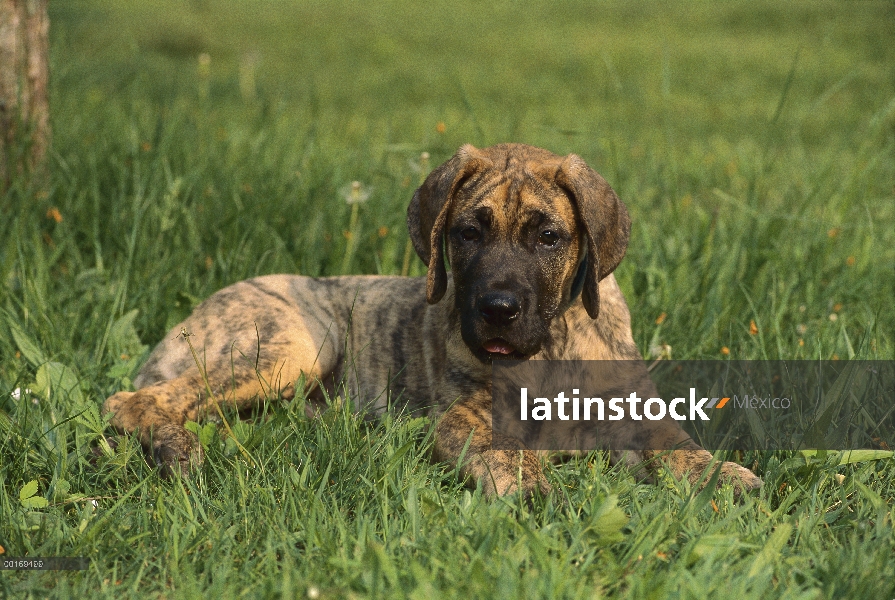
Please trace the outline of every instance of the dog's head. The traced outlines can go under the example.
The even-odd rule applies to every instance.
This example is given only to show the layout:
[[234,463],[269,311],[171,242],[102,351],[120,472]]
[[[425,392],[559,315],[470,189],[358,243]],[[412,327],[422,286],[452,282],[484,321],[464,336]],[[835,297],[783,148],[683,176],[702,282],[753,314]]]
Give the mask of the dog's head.
[[599,311],[599,281],[611,273],[625,255],[631,224],[626,208],[605,180],[574,154],[562,158],[544,150],[520,144],[503,144],[480,150],[465,144],[452,158],[432,172],[416,192],[408,210],[408,227],[415,250],[428,266],[427,302],[435,304],[446,294],[447,278],[443,250],[446,245],[453,276],[456,306],[459,312],[462,338],[475,356],[486,362],[496,358],[526,358],[538,352],[547,339],[550,322],[581,295],[586,312],[595,320]]

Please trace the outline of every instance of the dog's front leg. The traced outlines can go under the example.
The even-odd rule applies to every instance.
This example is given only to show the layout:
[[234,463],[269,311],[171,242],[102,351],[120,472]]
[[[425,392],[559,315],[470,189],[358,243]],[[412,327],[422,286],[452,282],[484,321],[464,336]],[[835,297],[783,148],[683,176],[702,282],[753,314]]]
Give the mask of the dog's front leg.
[[201,464],[203,460],[202,449],[195,435],[184,428],[183,424],[189,420],[197,420],[207,399],[203,403],[200,378],[187,376],[146,387],[135,392],[118,392],[104,402],[104,413],[113,413],[111,424],[119,431],[125,433],[137,432],[141,443],[152,455],[157,465],[161,467],[163,474],[169,474],[176,470],[184,475],[188,474],[191,467]]
[[[647,471],[651,477],[664,463],[675,477],[679,479],[685,478],[692,484],[705,485],[712,474],[705,471],[709,468],[718,468],[711,453],[699,446],[675,421],[667,419],[659,421],[632,421],[620,422],[603,432],[611,447],[626,448],[640,446],[645,449],[641,451],[624,450],[612,452],[612,461],[625,463],[632,467],[641,459],[647,461]],[[762,480],[744,466],[731,462],[721,462],[718,486],[726,482],[732,484],[736,495],[762,486]]]
[[[459,465],[459,472],[469,486],[475,486],[480,480],[485,496],[505,496],[521,490],[528,499],[537,491],[542,494],[549,493],[550,487],[545,480],[540,460],[535,452],[529,449],[519,440],[502,436],[498,444],[493,444],[493,434],[491,426],[491,397],[485,396],[457,402],[441,416],[436,428],[434,449],[433,453],[435,460]],[[503,448],[516,448],[495,450],[493,445]]]

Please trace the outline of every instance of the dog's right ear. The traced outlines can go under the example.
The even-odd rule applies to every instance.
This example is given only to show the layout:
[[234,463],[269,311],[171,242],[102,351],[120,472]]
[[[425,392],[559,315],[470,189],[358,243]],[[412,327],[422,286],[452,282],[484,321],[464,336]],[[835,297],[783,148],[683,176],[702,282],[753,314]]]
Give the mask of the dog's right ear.
[[428,266],[427,281],[427,303],[432,304],[437,303],[445,294],[447,287],[447,278],[443,254],[444,245],[443,240],[445,225],[452,201],[466,180],[475,173],[493,165],[488,157],[470,144],[466,144],[449,160],[431,172],[415,193],[408,209],[407,222],[410,238],[417,253]]

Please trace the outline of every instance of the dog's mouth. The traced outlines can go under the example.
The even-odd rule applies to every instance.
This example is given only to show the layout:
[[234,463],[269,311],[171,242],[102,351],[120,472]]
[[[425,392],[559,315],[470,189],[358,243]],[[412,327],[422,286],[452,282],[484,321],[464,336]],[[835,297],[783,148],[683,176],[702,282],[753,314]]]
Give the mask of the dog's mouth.
[[519,351],[511,344],[502,338],[497,337],[488,340],[482,344],[482,348],[488,355],[492,359],[522,359],[527,358],[525,354]]

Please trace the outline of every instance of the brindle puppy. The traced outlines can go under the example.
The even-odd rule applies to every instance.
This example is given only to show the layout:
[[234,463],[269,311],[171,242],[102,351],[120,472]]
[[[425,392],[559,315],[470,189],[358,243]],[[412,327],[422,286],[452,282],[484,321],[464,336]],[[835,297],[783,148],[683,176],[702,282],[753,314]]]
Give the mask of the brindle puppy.
[[[343,381],[357,404],[383,410],[398,393],[409,409],[426,409],[437,418],[434,459],[455,463],[470,442],[461,472],[490,495],[522,492],[549,491],[538,455],[516,439],[491,440],[491,363],[500,359],[642,359],[632,338],[629,311],[612,273],[625,254],[631,223],[626,209],[605,180],[575,155],[564,157],[522,144],[503,144],[480,150],[468,144],[429,175],[410,203],[407,221],[414,248],[428,267],[427,278],[364,276],[317,278],[288,275],[264,276],[237,283],[211,296],[157,346],[135,380],[136,392],[120,392],[107,399],[103,409],[114,414],[112,424],[123,432],[136,432],[162,468],[188,472],[189,464],[201,461],[200,445],[183,423],[206,416],[213,402],[224,401],[245,409],[267,394],[295,395],[294,384],[302,375],[319,386]],[[669,419],[618,427],[606,433],[606,446],[630,448],[633,439],[642,441],[638,451],[612,455],[634,463],[654,457],[656,448],[680,448],[662,456],[674,474],[698,481],[713,458]],[[740,489],[758,488],[762,480],[735,463],[723,463],[721,475]],[[186,341],[176,334],[189,331],[215,395],[208,397],[204,381]],[[653,390],[645,372],[641,389]],[[444,247],[452,272],[445,269]]]

